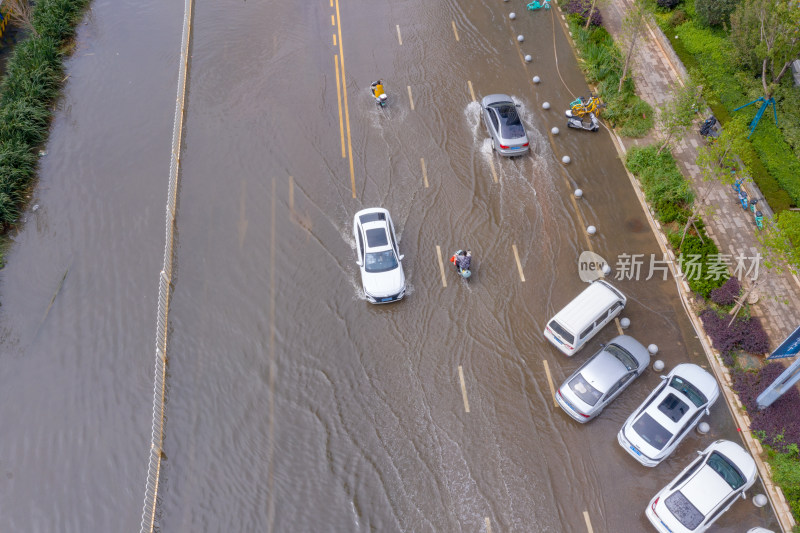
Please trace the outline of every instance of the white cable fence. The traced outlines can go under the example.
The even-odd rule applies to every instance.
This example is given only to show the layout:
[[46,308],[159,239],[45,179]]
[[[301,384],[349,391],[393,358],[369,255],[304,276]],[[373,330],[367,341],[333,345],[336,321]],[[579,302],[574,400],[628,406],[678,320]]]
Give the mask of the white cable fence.
[[160,274],[156,337],[153,412],[151,443],[140,533],[152,533],[155,525],[158,497],[164,428],[165,391],[168,317],[171,289],[173,257],[174,232],[176,217],[176,205],[180,164],[180,156],[187,74],[193,0],[185,0],[180,61],[176,104],[173,127],[168,195],[166,210],[166,233],[163,268]]

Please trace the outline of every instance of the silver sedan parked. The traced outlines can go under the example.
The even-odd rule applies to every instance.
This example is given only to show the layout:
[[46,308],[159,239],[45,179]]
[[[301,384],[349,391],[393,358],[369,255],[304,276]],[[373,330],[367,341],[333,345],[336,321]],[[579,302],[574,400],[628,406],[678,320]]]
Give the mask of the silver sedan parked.
[[646,348],[634,338],[626,335],[620,335],[612,340],[590,358],[569,377],[565,381],[559,388],[556,394],[557,403],[569,416],[581,423],[587,422],[595,417],[646,369],[650,361],[650,355]]
[[483,98],[481,102],[483,120],[490,136],[492,141],[492,149],[504,156],[516,156],[525,154],[529,149],[529,142],[518,112],[517,107],[510,96],[502,94],[493,94]]

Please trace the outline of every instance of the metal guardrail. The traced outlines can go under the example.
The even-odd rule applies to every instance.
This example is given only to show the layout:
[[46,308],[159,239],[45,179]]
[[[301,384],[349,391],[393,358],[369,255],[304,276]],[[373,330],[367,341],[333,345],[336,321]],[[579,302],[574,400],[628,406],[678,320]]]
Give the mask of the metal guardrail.
[[165,388],[167,357],[167,330],[172,276],[174,233],[176,218],[176,205],[180,164],[180,156],[188,64],[192,11],[194,0],[185,0],[185,5],[176,104],[173,127],[168,194],[166,209],[166,234],[163,267],[159,277],[159,289],[156,336],[153,414],[150,453],[140,533],[152,533],[154,529],[157,509],[164,427]]

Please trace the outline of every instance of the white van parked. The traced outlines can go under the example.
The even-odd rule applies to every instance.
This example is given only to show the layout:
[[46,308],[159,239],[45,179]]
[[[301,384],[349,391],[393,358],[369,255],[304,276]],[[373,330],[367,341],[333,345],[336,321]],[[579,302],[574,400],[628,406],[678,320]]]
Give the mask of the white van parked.
[[626,297],[609,283],[603,280],[596,280],[560,311],[548,323],[544,332],[545,337],[567,356],[571,356],[581,349],[585,344],[590,339],[621,312],[626,303]]

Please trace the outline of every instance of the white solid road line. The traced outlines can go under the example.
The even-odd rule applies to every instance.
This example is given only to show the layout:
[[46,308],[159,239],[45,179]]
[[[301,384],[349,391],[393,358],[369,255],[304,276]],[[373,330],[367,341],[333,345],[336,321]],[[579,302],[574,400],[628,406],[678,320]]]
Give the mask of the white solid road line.
[[462,393],[464,404],[465,412],[469,414],[470,410],[467,395],[463,372],[463,368],[459,364],[458,369]]
[[414,102],[412,94],[412,91],[410,86],[407,86],[410,105],[411,110],[413,110],[415,109]]
[[403,44],[400,30],[399,25],[396,25],[398,41],[399,41],[399,45],[401,45]]
[[421,158],[420,161],[421,161],[421,165],[423,177],[423,183],[425,188],[429,188],[429,184],[427,174],[426,164],[424,158]]

